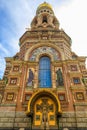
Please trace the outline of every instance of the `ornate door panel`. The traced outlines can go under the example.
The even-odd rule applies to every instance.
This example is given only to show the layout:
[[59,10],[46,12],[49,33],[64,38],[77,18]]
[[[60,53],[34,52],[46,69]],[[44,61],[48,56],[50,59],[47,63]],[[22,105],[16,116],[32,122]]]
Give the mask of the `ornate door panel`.
[[34,108],[34,125],[38,125],[36,126],[41,125],[39,126],[44,125],[42,126],[47,125],[48,126],[53,125],[53,127],[56,123],[55,124],[56,119],[55,121],[55,115],[56,107],[54,102],[51,98],[47,97],[41,97],[43,98],[39,98],[35,103]]

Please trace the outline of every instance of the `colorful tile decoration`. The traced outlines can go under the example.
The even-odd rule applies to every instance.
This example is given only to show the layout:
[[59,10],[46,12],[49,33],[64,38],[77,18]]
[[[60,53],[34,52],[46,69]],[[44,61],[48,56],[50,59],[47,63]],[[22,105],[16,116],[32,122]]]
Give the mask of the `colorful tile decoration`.
[[11,101],[14,99],[14,93],[7,93],[7,95],[6,100]]
[[70,65],[71,69],[71,71],[77,71],[77,65]]
[[58,95],[60,101],[65,101],[66,99],[65,98],[65,94],[61,94],[63,93],[59,94]]
[[78,77],[73,77],[73,80],[74,84],[80,84],[81,82],[80,83],[80,78]]
[[77,92],[76,95],[76,99],[79,100],[84,100],[84,94],[81,92]]
[[25,100],[28,101],[29,101],[29,100],[31,96],[30,94],[26,94],[25,96]]
[[15,85],[17,82],[17,78],[11,78],[10,80],[10,84]]
[[58,60],[62,59],[61,58],[59,52],[57,52],[54,48],[45,46],[44,47],[40,47],[34,50],[29,58],[30,61],[35,61],[37,56],[40,54],[46,53],[52,55],[55,61]]
[[13,69],[13,71],[19,71],[19,66],[14,66]]

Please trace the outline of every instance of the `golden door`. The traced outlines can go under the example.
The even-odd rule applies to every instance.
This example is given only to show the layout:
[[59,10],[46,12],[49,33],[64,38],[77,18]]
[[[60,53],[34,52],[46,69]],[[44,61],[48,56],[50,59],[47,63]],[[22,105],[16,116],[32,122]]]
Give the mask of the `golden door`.
[[55,103],[51,98],[47,97],[42,97],[38,99],[37,99],[34,105],[34,120],[33,121],[35,122],[33,122],[35,126],[41,126],[42,124],[45,125],[46,124],[50,126],[54,126],[56,123],[55,115],[56,107]]

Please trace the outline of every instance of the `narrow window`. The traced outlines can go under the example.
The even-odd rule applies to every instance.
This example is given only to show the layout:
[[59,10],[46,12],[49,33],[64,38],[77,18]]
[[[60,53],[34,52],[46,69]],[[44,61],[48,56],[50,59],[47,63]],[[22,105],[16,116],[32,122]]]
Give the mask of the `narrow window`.
[[41,56],[39,63],[39,86],[41,87],[48,88],[52,86],[51,81],[51,69],[50,62],[50,58],[46,56],[42,57]]
[[47,24],[47,16],[43,16],[43,23],[46,22]]

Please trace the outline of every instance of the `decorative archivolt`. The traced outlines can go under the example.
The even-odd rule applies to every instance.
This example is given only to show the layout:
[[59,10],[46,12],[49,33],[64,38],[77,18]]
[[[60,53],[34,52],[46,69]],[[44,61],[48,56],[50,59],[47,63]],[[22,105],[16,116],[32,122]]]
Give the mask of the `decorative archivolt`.
[[47,55],[47,54],[51,56],[54,60],[54,61],[58,60],[62,60],[61,59],[59,52],[57,52],[54,48],[45,46],[41,46],[43,47],[39,47],[32,52],[29,57],[29,61],[35,61],[39,59],[37,57],[40,55]]
[[46,96],[52,98],[55,103],[56,103],[57,107],[57,112],[61,113],[62,112],[59,100],[57,96],[58,95],[56,95],[52,92],[50,90],[44,89],[42,89],[34,93],[28,103],[28,109],[26,113],[27,114],[29,114],[32,110],[32,108],[35,102],[38,98],[40,95],[40,97],[43,96],[43,97]]
[[51,43],[46,44],[48,43],[41,43],[43,44],[39,43],[35,45],[28,49],[25,55],[25,56],[24,60],[27,61],[38,61],[40,57],[40,56],[47,55],[51,58],[52,61],[56,61],[63,60],[64,59],[64,55],[61,51],[59,47]]

